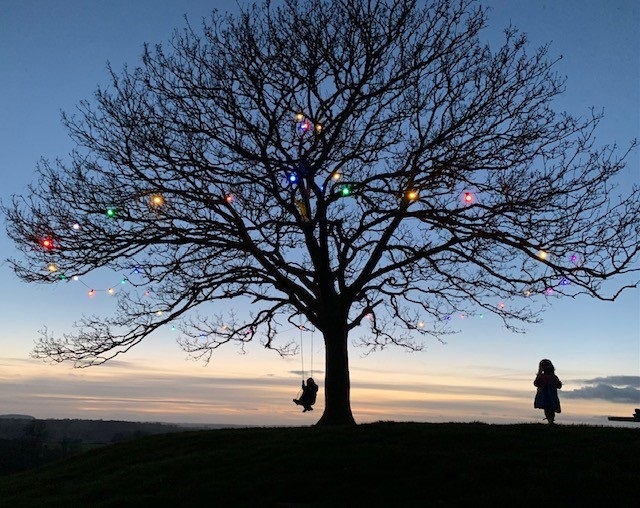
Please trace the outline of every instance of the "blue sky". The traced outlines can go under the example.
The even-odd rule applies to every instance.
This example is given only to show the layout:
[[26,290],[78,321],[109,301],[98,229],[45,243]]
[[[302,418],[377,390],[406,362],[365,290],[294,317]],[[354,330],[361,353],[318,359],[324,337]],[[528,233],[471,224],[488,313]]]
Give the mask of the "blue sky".
[[[454,325],[461,330],[444,344],[433,342],[423,353],[411,354],[392,349],[364,357],[362,350],[351,348],[352,404],[357,421],[388,419],[423,421],[479,420],[491,422],[540,421],[542,414],[532,408],[534,374],[539,358],[551,357],[565,386],[561,396],[564,410],[559,422],[606,423],[606,415],[630,415],[640,404],[640,291],[632,290],[613,303],[588,300],[554,300],[541,325],[529,327],[528,333],[515,335],[503,329],[497,320],[455,318]],[[321,400],[314,415],[303,414],[290,402],[298,391],[301,357],[285,359],[254,344],[243,354],[233,349],[220,351],[208,366],[190,361],[175,343],[176,333],[169,328],[147,339],[141,346],[103,367],[75,370],[66,365],[50,366],[28,358],[38,330],[45,326],[58,333],[66,330],[84,313],[109,313],[115,302],[104,292],[89,299],[86,286],[72,282],[53,286],[36,286],[20,283],[5,264],[0,265],[3,292],[0,296],[0,414],[25,413],[44,418],[89,418],[273,425],[303,425],[314,423],[322,409]],[[90,97],[97,86],[107,84],[106,61],[118,70],[124,63],[137,64],[144,42],[165,42],[173,29],[183,26],[183,14],[196,23],[213,8],[236,10],[235,1],[75,0],[0,0],[0,197],[5,203],[11,194],[25,192],[39,158],[64,158],[73,146],[60,122],[60,110],[71,111],[79,100]],[[564,55],[556,70],[568,78],[566,93],[556,108],[585,116],[592,105],[605,111],[597,141],[625,145],[639,135],[640,101],[640,7],[635,0],[492,0],[487,39],[495,40],[510,22],[528,34],[533,47],[551,41],[551,55]],[[303,340],[307,373],[313,356],[315,372],[322,389],[322,347],[320,335],[290,330],[292,340]],[[636,148],[620,181],[623,188],[640,181],[640,153]],[[120,273],[101,273],[83,282],[91,286],[107,288],[121,279]],[[3,260],[15,253],[3,229],[0,233],[0,256]]]

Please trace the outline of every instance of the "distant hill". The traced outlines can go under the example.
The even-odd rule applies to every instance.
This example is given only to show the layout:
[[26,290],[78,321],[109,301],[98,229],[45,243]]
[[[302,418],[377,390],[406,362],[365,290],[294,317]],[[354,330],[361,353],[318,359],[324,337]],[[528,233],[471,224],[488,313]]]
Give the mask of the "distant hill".
[[45,464],[75,455],[84,451],[111,444],[138,439],[147,436],[183,432],[194,430],[229,427],[224,425],[171,424],[167,423],[68,419],[48,419],[42,420],[26,415],[3,415],[0,419],[0,476],[7,475],[22,471],[39,467]]
[[231,427],[230,426],[213,424],[207,425],[186,424],[182,425],[156,422],[139,422],[108,420],[58,419],[37,419],[33,417],[24,415],[3,415],[0,419],[0,439],[9,440],[23,439],[27,435],[44,443],[58,443],[62,441],[72,441],[87,444],[108,444],[144,436],[185,431],[198,429]]

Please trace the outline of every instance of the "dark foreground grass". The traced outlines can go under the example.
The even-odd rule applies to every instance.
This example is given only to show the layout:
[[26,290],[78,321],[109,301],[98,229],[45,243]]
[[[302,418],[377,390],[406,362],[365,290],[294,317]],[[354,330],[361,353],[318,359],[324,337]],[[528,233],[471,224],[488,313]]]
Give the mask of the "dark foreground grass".
[[96,450],[35,470],[0,479],[0,506],[33,507],[220,506],[257,507],[266,506],[363,507],[460,506],[632,506],[637,501],[640,457],[640,433],[639,429],[577,426],[452,424],[375,423],[351,428],[267,428],[201,431],[153,436]]

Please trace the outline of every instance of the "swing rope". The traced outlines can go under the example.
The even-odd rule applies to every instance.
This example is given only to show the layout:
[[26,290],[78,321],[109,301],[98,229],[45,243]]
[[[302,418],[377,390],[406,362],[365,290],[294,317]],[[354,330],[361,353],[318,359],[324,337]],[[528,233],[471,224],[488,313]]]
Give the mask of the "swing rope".
[[300,337],[300,341],[301,361],[301,368],[302,380],[304,383],[305,377],[304,354],[303,345],[303,337],[302,332],[303,328],[301,324],[299,325]]
[[304,350],[303,330],[307,330],[311,332],[310,343],[310,377],[314,378],[313,377],[313,373],[314,367],[313,368],[314,354],[313,346],[314,344],[314,330],[309,330],[299,323],[300,343],[301,369],[302,379],[304,381],[306,380],[305,375]]
[[313,378],[313,367],[314,353],[313,344],[314,332],[312,328],[311,333],[311,347],[310,370],[310,377]]

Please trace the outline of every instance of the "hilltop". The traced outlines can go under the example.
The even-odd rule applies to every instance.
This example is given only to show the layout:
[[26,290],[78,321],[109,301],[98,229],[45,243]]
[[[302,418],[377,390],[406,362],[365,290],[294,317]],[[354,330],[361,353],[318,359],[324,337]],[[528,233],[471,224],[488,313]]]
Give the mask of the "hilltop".
[[637,463],[640,446],[640,433],[636,429],[532,424],[519,425],[379,423],[342,428],[255,428],[194,431],[151,436],[100,448],[33,471],[0,478],[0,497],[9,506],[95,506],[99,507],[150,506],[310,506],[320,507],[361,506],[531,506],[543,502],[549,506],[628,506],[637,495]]

